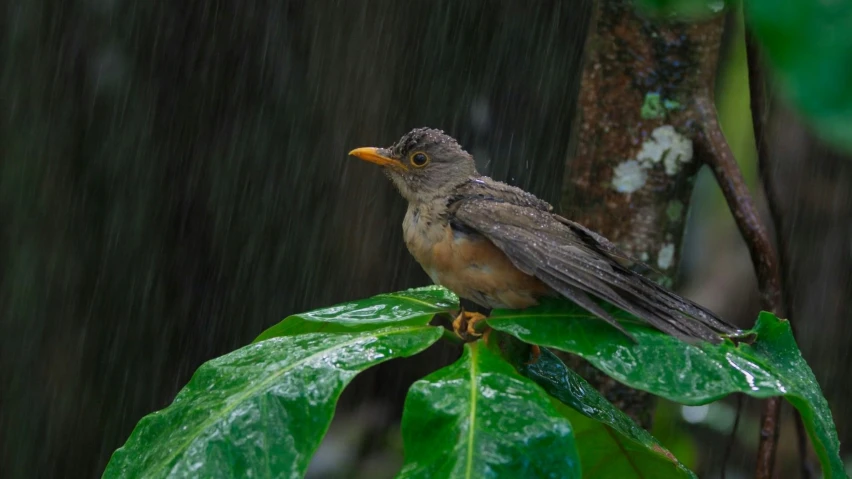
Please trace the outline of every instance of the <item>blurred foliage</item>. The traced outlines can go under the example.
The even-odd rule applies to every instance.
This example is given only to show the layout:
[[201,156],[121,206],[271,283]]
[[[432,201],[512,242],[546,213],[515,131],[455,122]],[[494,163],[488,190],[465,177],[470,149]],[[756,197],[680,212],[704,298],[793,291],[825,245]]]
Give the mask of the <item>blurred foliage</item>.
[[[737,12],[733,20],[729,25],[727,47],[717,81],[716,102],[720,125],[748,185],[754,191],[758,181],[757,155],[754,138],[750,104],[750,93],[748,85],[748,67],[746,54],[744,25],[741,12]],[[724,198],[719,194],[720,201],[724,204]],[[729,214],[725,205],[725,213]]]
[[763,46],[768,62],[772,67],[771,76],[777,79],[785,94],[824,139],[847,150],[852,150],[852,2],[843,1],[787,0],[746,0],[744,4],[748,25]]
[[654,411],[651,433],[663,446],[674,454],[684,466],[692,470],[697,469],[699,456],[696,441],[686,427],[678,413],[682,406],[670,401],[660,399]]
[[[613,310],[636,342],[571,302],[554,300],[522,312],[495,310],[487,320],[493,328],[489,342],[468,343],[460,360],[415,383],[409,392],[402,423],[405,458],[403,477],[511,475],[515,477],[578,477],[581,462],[599,477],[642,477],[652,471],[659,477],[695,477],[676,457],[546,349],[532,362],[527,342],[578,354],[612,377],[628,385],[686,404],[704,404],[736,391],[759,397],[783,395],[800,411],[827,477],[842,477],[843,465],[830,411],[809,368],[796,347],[788,323],[762,312],[755,329],[745,333],[755,342],[736,345],[732,342],[689,344],[643,325],[626,313]],[[142,419],[125,445],[116,452],[107,468],[107,477],[189,477],[198,471],[226,470],[239,475],[270,474],[303,475],[329,424],[339,394],[355,374],[385,360],[421,352],[445,334],[444,327],[428,325],[434,315],[455,310],[454,294],[434,286],[361,300],[289,317],[260,336],[261,340],[203,365],[168,408]],[[560,402],[577,412],[560,413],[554,402]]]
[[[779,84],[784,95],[798,110],[824,139],[847,150],[852,150],[852,64],[849,60],[852,56],[852,1],[775,0],[743,0],[743,4],[748,27],[760,43],[770,68],[768,79]],[[698,20],[721,13],[726,6],[738,6],[739,2],[732,0],[635,0],[640,10],[664,17],[688,20]]]

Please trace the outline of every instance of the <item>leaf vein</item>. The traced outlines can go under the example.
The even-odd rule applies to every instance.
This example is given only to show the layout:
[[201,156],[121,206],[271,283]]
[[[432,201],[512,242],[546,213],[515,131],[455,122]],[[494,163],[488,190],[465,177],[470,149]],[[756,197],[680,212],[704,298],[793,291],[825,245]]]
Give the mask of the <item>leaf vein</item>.
[[[370,336],[359,336],[351,340],[340,343],[332,347],[323,349],[300,360],[274,373],[264,380],[236,397],[227,407],[222,409],[220,413],[213,415],[196,428],[190,438],[178,447],[164,460],[151,469],[153,471],[166,469],[170,463],[189,447],[199,434],[224,417],[245,400],[268,386],[283,375],[304,364],[322,355],[354,344]],[[416,326],[418,327],[399,328],[373,334],[372,337],[376,338],[389,335],[429,328],[429,326]]]
[[414,298],[407,296],[398,295],[393,293],[388,293],[384,294],[378,295],[379,296],[389,297],[402,300],[421,305],[426,306],[432,309],[438,310],[442,310],[445,308],[441,308],[432,303],[431,303]]
[[468,444],[466,469],[465,478],[472,478],[473,457],[475,434],[477,399],[476,363],[477,359],[477,351],[476,347],[470,346],[471,356],[470,378],[471,382],[470,403],[470,424],[468,434]]

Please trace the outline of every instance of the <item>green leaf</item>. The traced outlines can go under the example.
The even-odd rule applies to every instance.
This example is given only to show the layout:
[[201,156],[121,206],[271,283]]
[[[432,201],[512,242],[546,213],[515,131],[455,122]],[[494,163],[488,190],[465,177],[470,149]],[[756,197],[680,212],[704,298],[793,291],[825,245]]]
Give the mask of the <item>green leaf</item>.
[[531,381],[521,376],[498,355],[477,343],[468,343],[461,358],[454,364],[438,371],[415,383],[408,393],[402,420],[402,431],[406,461],[399,477],[451,477],[455,478],[490,477],[539,477],[564,478],[581,477],[580,465],[570,423],[560,415],[543,391]]
[[815,127],[822,137],[848,150],[852,150],[852,55],[852,3],[843,1],[784,0],[749,0],[744,2],[747,24],[760,42],[772,69],[771,75],[773,80],[778,80],[791,101]]
[[636,0],[634,2],[641,12],[657,16],[676,18],[682,20],[702,20],[720,14],[725,8],[727,4],[735,3],[731,0]]
[[[685,468],[692,469],[699,464],[699,451],[696,439],[691,432],[692,425],[683,419],[684,407],[678,404],[658,397],[653,413],[652,426],[649,432],[660,444],[671,452]],[[708,413],[704,421],[693,423],[697,426],[703,426],[709,423],[711,418],[716,419],[716,411],[723,410],[731,413],[730,422],[721,421],[710,426],[725,435],[729,435],[733,423],[735,408],[729,407],[723,402],[716,402],[709,405],[696,407],[701,408],[706,408],[714,414]],[[746,431],[746,422],[743,420],[741,431]],[[752,439],[757,440],[756,434]],[[725,419],[730,418],[725,414]]]
[[[708,403],[735,392],[762,398],[782,395],[800,411],[827,477],[846,477],[839,453],[839,443],[829,407],[812,372],[796,347],[789,324],[766,312],[761,313],[752,332],[758,337],[754,345],[742,344],[735,346],[729,339],[717,346],[707,343],[689,344],[633,321],[625,323],[625,327],[638,341],[634,343],[613,328],[568,301],[549,301],[541,306],[523,311],[494,311],[488,321],[493,328],[511,334],[524,341],[578,354],[610,376],[627,385],[685,404],[695,405]],[[620,319],[632,319],[625,313],[613,309],[613,314]]]
[[767,365],[781,377],[786,390],[785,397],[801,414],[804,423],[822,465],[825,477],[848,477],[845,471],[845,467],[839,455],[839,441],[829,406],[820,389],[814,374],[802,356],[793,337],[789,323],[778,319],[771,313],[761,312],[754,330],[759,338],[752,349],[755,356],[765,359]]
[[333,306],[291,316],[263,332],[254,342],[258,342],[274,337],[289,336],[314,332],[341,333],[376,330],[393,325],[420,325],[427,324],[435,314],[445,313],[458,308],[458,297],[444,288],[433,286],[428,286],[395,293],[382,294],[369,298]]
[[336,402],[342,390],[357,373],[389,359],[414,355],[440,339],[441,328],[421,326],[401,326],[354,334],[313,334],[276,338],[250,345],[202,365],[169,407],[147,416],[139,422],[125,445],[114,453],[103,477],[187,478],[204,477],[290,477],[303,475],[332,418]]
[[516,363],[519,372],[534,381],[564,406],[557,408],[570,421],[573,427],[582,466],[587,477],[628,479],[635,478],[692,478],[697,477],[683,465],[651,435],[603,397],[594,388],[547,349],[542,349],[540,358],[533,364]]

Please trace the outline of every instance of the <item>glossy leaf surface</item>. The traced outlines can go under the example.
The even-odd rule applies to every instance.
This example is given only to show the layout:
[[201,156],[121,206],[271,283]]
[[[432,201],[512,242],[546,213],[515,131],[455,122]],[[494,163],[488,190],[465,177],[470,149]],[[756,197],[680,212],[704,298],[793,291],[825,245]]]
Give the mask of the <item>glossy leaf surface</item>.
[[610,376],[632,387],[650,392],[680,403],[696,405],[708,403],[735,392],[740,392],[756,397],[785,396],[801,413],[827,477],[846,477],[839,454],[839,442],[828,405],[812,372],[802,357],[792,337],[789,324],[768,313],[761,313],[753,333],[758,337],[755,343],[736,346],[728,340],[716,346],[706,343],[688,344],[638,323],[624,312],[614,311],[616,317],[627,320],[624,327],[638,340],[635,344],[616,330],[567,301],[551,301],[539,307],[523,311],[494,311],[487,322],[495,329],[509,333],[524,341],[578,354]]
[[440,328],[421,325],[393,327],[354,334],[312,334],[275,338],[250,345],[202,365],[168,408],[145,417],[139,422],[125,445],[116,451],[106,469],[104,477],[186,478],[207,477],[296,477],[303,475],[332,418],[337,400],[345,385],[358,373],[369,367],[392,358],[409,356],[423,350],[441,337]]
[[651,478],[692,478],[697,477],[684,466],[650,434],[603,397],[581,377],[547,349],[542,349],[538,362],[531,364],[517,363],[518,371],[538,384],[561,403],[558,408],[563,415],[570,420],[573,427],[582,466],[586,477],[628,479]]
[[433,286],[429,286],[393,293],[381,294],[370,298],[354,301],[291,316],[263,332],[254,342],[258,342],[274,337],[289,336],[314,332],[324,332],[329,333],[367,331],[383,328],[392,325],[423,325],[428,323],[435,314],[444,313],[458,308],[458,297],[444,288]]
[[415,383],[409,391],[403,416],[402,429],[405,453],[405,464],[399,476],[406,478],[540,477],[567,478],[581,477],[579,461],[570,423],[561,415],[541,388],[517,373],[512,366],[495,353],[477,343],[470,343],[465,346],[464,355],[455,363]]

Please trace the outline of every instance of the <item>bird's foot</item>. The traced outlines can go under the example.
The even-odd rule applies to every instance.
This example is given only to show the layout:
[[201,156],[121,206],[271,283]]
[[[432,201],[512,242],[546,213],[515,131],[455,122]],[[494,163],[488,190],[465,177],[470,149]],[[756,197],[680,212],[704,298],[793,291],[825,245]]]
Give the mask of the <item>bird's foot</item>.
[[462,310],[452,323],[453,330],[458,337],[466,341],[470,341],[483,335],[477,331],[476,328],[477,324],[487,319],[485,315],[475,312],[470,312]]

